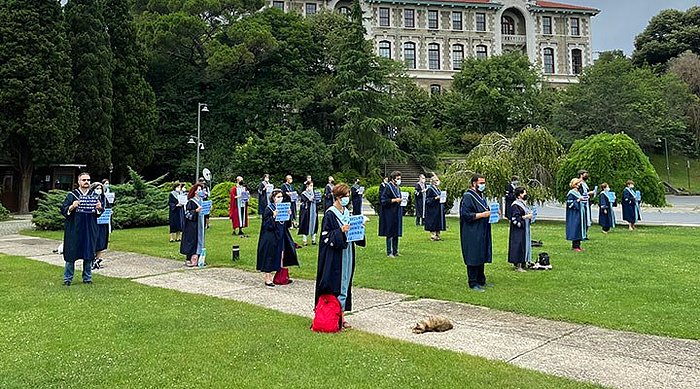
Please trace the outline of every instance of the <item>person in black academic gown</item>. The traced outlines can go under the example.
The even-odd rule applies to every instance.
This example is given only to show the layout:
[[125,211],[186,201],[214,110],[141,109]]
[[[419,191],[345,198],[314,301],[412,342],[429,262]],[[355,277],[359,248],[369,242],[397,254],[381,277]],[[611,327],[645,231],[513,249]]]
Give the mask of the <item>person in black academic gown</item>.
[[324,212],[333,205],[333,198],[334,178],[331,176],[328,177],[328,182],[325,187],[323,199],[323,206]]
[[95,257],[97,236],[97,219],[103,209],[103,205],[90,189],[90,174],[81,172],[78,176],[78,188],[68,193],[61,207],[61,212],[65,219],[64,226],[63,255],[65,263],[64,272],[64,285],[70,286],[73,278],[76,260],[83,260],[82,282],[88,284],[92,283],[91,273],[93,261]]
[[398,246],[399,238],[402,234],[402,219],[403,207],[400,206],[401,200],[401,192],[400,188],[401,180],[401,172],[395,171],[391,173],[391,180],[381,192],[380,207],[379,236],[386,237],[386,248],[387,256],[391,258],[399,256]]
[[628,224],[629,230],[633,230],[636,228],[635,224],[641,220],[640,211],[639,205],[637,200],[636,193],[634,190],[635,181],[629,180],[626,182],[626,186],[623,192],[622,207],[623,218]]
[[361,194],[360,178],[355,178],[355,182],[351,188],[351,193],[352,215],[362,215],[362,211],[363,191]]
[[615,227],[615,215],[614,208],[616,205],[616,201],[613,200],[610,190],[609,185],[606,183],[601,184],[601,185],[601,191],[599,195],[599,224],[601,225],[603,232],[607,234],[610,230],[610,229]]
[[425,215],[426,196],[425,195],[427,188],[425,177],[423,174],[419,174],[419,179],[414,188],[415,207],[416,225],[417,226],[423,225],[424,220],[426,216]]
[[484,292],[487,285],[484,267],[486,263],[492,263],[492,246],[491,225],[489,224],[490,208],[485,197],[486,182],[484,176],[475,173],[470,180],[470,187],[463,195],[460,206],[460,235],[462,255],[467,269],[468,285],[471,290],[479,292]]
[[526,263],[532,263],[531,228],[532,212],[526,203],[527,197],[527,193],[525,187],[518,187],[512,192],[516,198],[511,207],[509,222],[509,238],[508,261],[514,265],[516,271],[522,272],[526,272]]
[[298,235],[302,235],[302,243],[306,247],[308,243],[308,236],[311,236],[312,245],[316,245],[316,238],[318,230],[318,208],[316,200],[316,194],[314,191],[314,186],[313,181],[307,181],[305,190],[301,193],[300,197],[299,220]]
[[291,202],[290,210],[291,208],[291,217],[287,224],[289,228],[295,228],[296,226],[294,221],[296,220],[296,202],[291,201],[291,193],[296,190],[293,184],[293,179],[291,175],[287,175],[281,189],[283,196],[283,202]]
[[[273,287],[277,284],[282,285],[291,283],[292,281],[288,276],[287,266],[298,266],[299,264],[296,251],[286,222],[280,222],[275,220],[277,213],[277,204],[283,202],[283,192],[279,189],[274,189],[270,196],[268,205],[262,215],[262,220],[260,233],[257,250],[257,258],[256,269],[264,274],[264,282],[266,287]],[[273,278],[273,271],[275,274]]]
[[269,184],[269,174],[264,174],[263,178],[261,182],[257,187],[258,199],[258,215],[262,215],[268,203],[268,197],[270,193],[266,192]]
[[504,206],[505,212],[505,218],[510,220],[510,216],[511,206],[513,202],[514,202],[516,198],[514,194],[515,188],[519,186],[519,176],[513,175],[510,183],[506,184],[505,189],[505,202]]
[[170,242],[172,243],[181,240],[183,228],[184,228],[184,205],[179,203],[178,196],[184,193],[184,185],[176,181],[173,186],[173,190],[170,192],[168,201],[169,213],[169,224]]
[[[350,311],[352,307],[352,283],[355,267],[355,245],[365,247],[365,240],[354,242],[347,242],[347,233],[349,229],[350,212],[347,208],[349,201],[350,188],[344,184],[335,185],[333,192],[334,205],[325,212],[322,223],[322,229],[318,257],[318,262],[314,303],[314,307],[321,295],[332,294],[338,298],[343,312]],[[342,323],[344,328],[350,327],[343,317]]]
[[206,227],[204,217],[201,213],[202,210],[203,184],[197,183],[191,187],[187,195],[188,200],[184,208],[184,222],[182,239],[180,245],[180,253],[185,255],[185,265],[189,267],[197,266],[200,254],[201,256],[204,245],[204,236]]
[[[100,269],[104,259],[102,254],[107,249],[109,240],[110,228],[110,224],[97,224],[96,248],[95,259],[92,265],[92,270]],[[113,206],[107,201],[105,194],[105,186],[100,182],[92,184],[91,189],[93,194],[98,197],[98,201],[102,204],[104,209],[108,209]]]
[[437,176],[433,176],[431,179],[431,185],[427,187],[425,194],[425,207],[424,230],[431,232],[431,241],[437,241],[441,240],[440,233],[446,229],[446,224],[444,208],[444,204],[440,202],[440,182]]
[[582,180],[578,178],[573,178],[570,183],[571,188],[566,197],[566,239],[572,242],[572,250],[579,252],[584,250],[581,247],[581,241],[585,238],[586,228],[586,216],[583,209],[583,196],[580,192],[580,187]]

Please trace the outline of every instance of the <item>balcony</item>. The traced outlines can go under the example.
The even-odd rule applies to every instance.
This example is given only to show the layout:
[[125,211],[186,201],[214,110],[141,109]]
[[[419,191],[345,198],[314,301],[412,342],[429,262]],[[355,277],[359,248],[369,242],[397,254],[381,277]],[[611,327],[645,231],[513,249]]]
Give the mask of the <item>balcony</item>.
[[502,35],[502,44],[507,45],[526,45],[527,41],[527,36],[525,35],[504,35],[506,34]]

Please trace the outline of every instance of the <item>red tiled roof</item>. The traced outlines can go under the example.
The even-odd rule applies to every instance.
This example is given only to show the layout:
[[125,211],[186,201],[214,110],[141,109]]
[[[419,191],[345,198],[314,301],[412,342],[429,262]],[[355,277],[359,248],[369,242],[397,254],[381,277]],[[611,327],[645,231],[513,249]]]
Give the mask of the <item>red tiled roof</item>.
[[548,1],[543,1],[537,0],[536,2],[537,6],[544,8],[568,9],[573,10],[596,11],[598,11],[597,9],[593,8],[574,5],[567,4]]

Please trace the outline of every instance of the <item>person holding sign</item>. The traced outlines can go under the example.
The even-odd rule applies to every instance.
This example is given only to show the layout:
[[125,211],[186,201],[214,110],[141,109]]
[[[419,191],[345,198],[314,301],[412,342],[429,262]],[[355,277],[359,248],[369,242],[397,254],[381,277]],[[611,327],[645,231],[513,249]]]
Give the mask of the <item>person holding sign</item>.
[[441,241],[440,232],[445,230],[446,223],[445,219],[444,204],[441,199],[440,182],[437,176],[432,176],[430,182],[430,186],[427,187],[425,194],[425,209],[424,228],[425,230],[431,232],[431,241]]
[[510,183],[506,184],[505,189],[505,205],[504,203],[505,217],[506,219],[510,220],[510,212],[512,203],[517,199],[514,193],[515,188],[519,187],[519,177],[516,175],[512,175]]
[[[334,178],[331,176],[328,177],[328,182],[325,187],[324,197],[323,198],[323,202],[324,212],[333,205],[333,198]],[[310,177],[309,180],[310,182]]]
[[362,215],[362,203],[364,192],[364,187],[360,186],[360,178],[355,178],[355,182],[351,188],[351,193],[352,215]]
[[307,237],[311,234],[312,245],[316,245],[316,235],[318,231],[318,218],[317,211],[316,194],[314,191],[314,185],[312,181],[307,181],[306,187],[300,196],[301,202],[299,212],[299,222],[298,235],[302,235],[302,242],[303,246],[307,246],[308,242]]
[[197,183],[191,187],[187,195],[188,200],[184,208],[184,223],[182,240],[180,246],[180,253],[185,255],[185,265],[188,267],[193,267],[198,265],[199,258],[202,254],[205,242],[205,231],[206,227],[204,215],[202,211],[203,196],[205,195],[203,184]]
[[628,227],[630,231],[635,230],[637,221],[641,220],[640,210],[638,201],[636,193],[634,190],[635,183],[631,180],[626,181],[626,186],[623,192],[622,207],[623,219],[628,222]]
[[[279,189],[274,189],[270,195],[268,205],[262,215],[262,220],[260,234],[258,242],[256,268],[259,271],[264,273],[264,282],[266,287],[274,287],[276,284],[281,285],[288,284],[292,282],[288,275],[288,266],[297,266],[299,265],[294,243],[288,229],[286,221],[277,221],[278,212],[277,207],[283,200],[283,192]],[[288,212],[291,218],[291,208]]]
[[585,170],[581,170],[578,172],[581,183],[579,190],[583,197],[582,204],[583,206],[582,210],[586,222],[585,227],[584,240],[588,240],[588,230],[592,223],[592,216],[591,203],[590,198],[595,196],[595,191],[591,191],[587,183],[589,176],[589,172]]
[[269,174],[264,174],[262,180],[257,188],[258,198],[258,210],[257,208],[258,215],[262,215],[266,207],[267,207],[269,195],[270,195],[273,188],[273,185],[269,183]]
[[173,190],[170,192],[168,201],[169,213],[169,221],[170,243],[181,241],[184,224],[184,205],[180,200],[181,195],[186,194],[184,190],[184,185],[176,181],[173,186]]
[[[347,207],[350,201],[350,188],[342,183],[335,186],[332,194],[334,198],[333,206],[326,211],[323,218],[321,237],[318,255],[318,262],[315,292],[314,307],[322,295],[331,294],[337,297],[343,312],[350,311],[352,307],[352,282],[355,266],[355,245],[366,247],[364,238],[358,241],[349,241],[348,237],[351,227],[351,215]],[[343,329],[351,326],[345,321],[344,314],[342,320]]]
[[484,292],[487,285],[485,273],[485,263],[492,263],[492,245],[491,226],[489,222],[491,211],[484,194],[486,187],[486,181],[484,175],[474,174],[470,181],[470,188],[464,193],[460,205],[460,237],[463,260],[467,268],[468,285],[471,290],[477,292]]
[[283,196],[283,202],[291,202],[291,216],[288,224],[291,228],[295,228],[294,221],[296,218],[296,202],[292,200],[292,192],[296,192],[293,183],[293,179],[291,175],[287,175],[281,189]]
[[416,226],[423,225],[426,214],[425,210],[426,202],[426,195],[427,189],[425,177],[423,174],[419,174],[419,179],[414,188],[415,208],[416,222]]
[[97,225],[97,218],[102,213],[103,205],[90,189],[90,173],[83,172],[78,175],[78,188],[69,192],[61,206],[61,212],[65,219],[64,225],[63,256],[65,262],[64,271],[64,286],[70,286],[74,275],[75,261],[81,259],[83,263],[82,280],[84,284],[92,284],[91,271],[95,256],[98,230]]
[[[97,228],[95,260],[92,265],[93,270],[102,268],[101,264],[104,259],[102,255],[108,246],[110,229],[110,223],[101,223],[100,217],[98,219]],[[103,205],[103,214],[105,214],[108,209],[111,214],[111,205],[107,200],[105,193],[105,189],[102,183],[97,182],[92,185],[91,188],[93,194],[98,197],[98,201]]]
[[387,183],[383,191],[381,191],[380,204],[379,236],[386,236],[386,250],[388,258],[393,258],[399,255],[398,246],[399,242],[399,238],[402,234],[402,216],[403,210],[401,206],[402,198],[400,189],[401,179],[401,172],[395,171],[391,173],[391,181]]
[[247,189],[241,176],[237,176],[236,179],[237,185],[233,186],[230,192],[229,219],[231,219],[233,232],[232,235],[236,234],[236,229],[238,229],[238,235],[242,237],[247,236],[242,229],[248,226],[248,203],[245,199],[245,193],[247,193]]
[[526,263],[532,263],[531,224],[533,217],[533,213],[526,203],[527,197],[527,190],[523,187],[517,187],[513,192],[515,199],[511,206],[509,222],[510,226],[509,237],[508,262],[513,264],[518,272],[526,272]]
[[614,198],[614,193],[609,191],[611,190],[606,182],[601,185],[601,191],[599,197],[599,223],[602,227],[603,233],[607,234],[611,228],[615,228],[615,216],[614,207],[616,207],[616,201]]
[[570,183],[570,190],[567,195],[566,200],[566,239],[572,242],[572,250],[579,252],[584,251],[581,247],[581,242],[586,236],[586,217],[584,209],[585,205],[582,194],[580,192],[580,188],[582,180],[579,178],[573,178]]

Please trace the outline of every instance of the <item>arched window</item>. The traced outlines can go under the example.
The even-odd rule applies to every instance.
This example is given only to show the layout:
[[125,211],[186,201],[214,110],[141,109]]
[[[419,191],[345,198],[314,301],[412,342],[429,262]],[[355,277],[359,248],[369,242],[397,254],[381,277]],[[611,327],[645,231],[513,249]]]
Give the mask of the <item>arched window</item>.
[[435,43],[429,43],[428,46],[428,64],[430,70],[440,70],[440,48],[439,44]]
[[480,59],[483,59],[488,57],[488,51],[487,46],[483,45],[477,45],[476,48],[476,57]]
[[387,58],[391,58],[391,43],[388,41],[380,41],[378,46],[379,50],[379,56],[382,57]]
[[341,14],[345,15],[349,15],[350,13],[350,8],[345,6],[342,6],[338,8],[338,12]]
[[545,48],[543,51],[543,55],[544,73],[549,74],[554,74],[555,72],[554,53],[554,49],[550,48]]
[[582,55],[582,50],[580,49],[573,49],[571,52],[572,69],[572,73],[577,75],[582,73],[583,64]]
[[405,42],[404,45],[404,60],[405,64],[408,69],[416,69],[416,47],[415,43],[411,42]]
[[502,34],[505,35],[515,35],[515,23],[513,19],[509,16],[503,16],[502,19]]
[[461,70],[461,66],[462,62],[464,59],[464,46],[460,44],[456,44],[452,46],[452,64],[453,70]]

